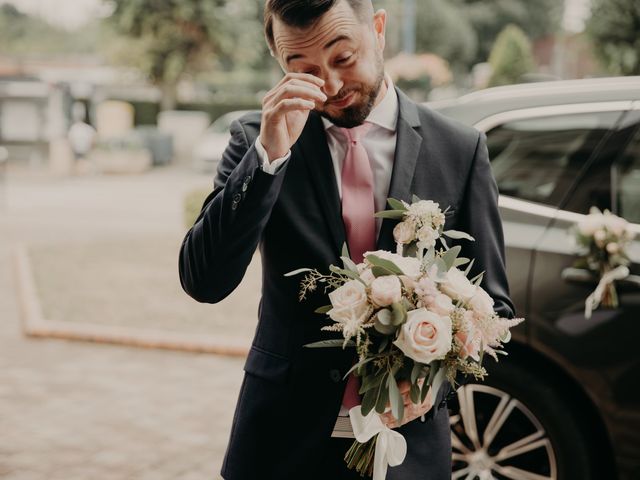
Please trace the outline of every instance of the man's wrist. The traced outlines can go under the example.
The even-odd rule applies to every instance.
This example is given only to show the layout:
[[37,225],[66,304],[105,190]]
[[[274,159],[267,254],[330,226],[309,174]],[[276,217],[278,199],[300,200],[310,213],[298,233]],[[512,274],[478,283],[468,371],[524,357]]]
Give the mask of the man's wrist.
[[273,175],[276,174],[280,166],[290,157],[291,153],[290,151],[283,156],[274,159],[270,161],[269,156],[264,146],[261,142],[259,136],[255,142],[255,147],[259,157],[261,161],[262,169],[265,172]]

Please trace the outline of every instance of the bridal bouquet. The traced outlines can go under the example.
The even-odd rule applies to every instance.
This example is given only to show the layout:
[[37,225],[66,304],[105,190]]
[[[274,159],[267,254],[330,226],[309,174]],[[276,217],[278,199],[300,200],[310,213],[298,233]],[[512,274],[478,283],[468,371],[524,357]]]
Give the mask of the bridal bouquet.
[[630,272],[627,266],[630,262],[626,249],[634,236],[626,220],[613,214],[607,208],[602,213],[597,207],[592,206],[587,216],[572,228],[576,244],[583,250],[583,255],[573,266],[580,268],[586,268],[600,275],[600,280],[595,290],[585,301],[585,317],[590,318],[593,309],[597,308],[599,304],[611,307],[617,307],[619,303],[614,281],[628,276]]
[[[393,232],[397,247],[396,253],[382,250],[365,253],[363,263],[355,264],[343,249],[342,266],[330,265],[328,275],[312,269],[299,269],[286,275],[307,273],[301,283],[300,300],[306,298],[307,293],[323,285],[332,303],[316,311],[328,315],[334,323],[321,329],[340,332],[343,338],[311,343],[307,347],[355,346],[359,360],[344,377],[355,371],[360,380],[361,405],[351,408],[349,414],[356,439],[345,456],[348,466],[363,474],[373,475],[374,480],[384,479],[388,465],[400,465],[406,454],[406,440],[381,420],[391,414],[398,423],[403,419],[405,407],[432,406],[439,388],[448,380],[453,386],[458,371],[482,380],[487,373],[482,366],[483,354],[488,354],[497,360],[497,354],[507,354],[499,348],[511,338],[509,328],[525,320],[500,318],[493,310],[493,300],[480,285],[483,273],[468,279],[474,260],[460,257],[461,246],[448,247],[444,237],[474,241],[467,233],[453,230],[444,230],[445,214],[434,201],[415,198],[411,204],[393,199],[388,200],[392,210],[378,212],[376,216],[400,220]],[[405,405],[399,382],[410,385],[409,394],[412,404]],[[468,263],[465,270],[458,268]]]

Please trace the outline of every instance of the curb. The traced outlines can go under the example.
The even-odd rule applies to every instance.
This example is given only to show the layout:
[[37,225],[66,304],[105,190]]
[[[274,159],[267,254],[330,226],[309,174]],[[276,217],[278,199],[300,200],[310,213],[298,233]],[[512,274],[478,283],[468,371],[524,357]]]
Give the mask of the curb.
[[41,338],[53,338],[114,344],[137,347],[213,354],[244,358],[248,353],[250,346],[249,342],[236,338],[216,336],[204,334],[193,334],[160,330],[125,327],[49,320],[44,318],[27,250],[23,244],[15,244],[13,255],[18,297],[18,301],[24,334],[30,337]]

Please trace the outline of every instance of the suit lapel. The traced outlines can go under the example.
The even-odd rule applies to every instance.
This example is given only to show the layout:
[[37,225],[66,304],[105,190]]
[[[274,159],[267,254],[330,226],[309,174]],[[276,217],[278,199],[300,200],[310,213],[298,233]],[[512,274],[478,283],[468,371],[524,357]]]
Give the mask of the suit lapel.
[[325,130],[320,116],[312,111],[306,125],[299,139],[294,146],[294,150],[298,149],[308,168],[312,185],[329,228],[336,252],[338,256],[346,239],[346,235],[341,212],[341,204],[330,151],[328,147]]
[[[411,202],[411,186],[418,158],[423,140],[420,130],[421,125],[416,104],[412,101],[400,90],[396,86],[396,91],[398,95],[398,107],[397,136],[392,173],[389,190],[387,197]],[[392,233],[396,221],[384,218],[377,241],[377,249],[395,250]]]

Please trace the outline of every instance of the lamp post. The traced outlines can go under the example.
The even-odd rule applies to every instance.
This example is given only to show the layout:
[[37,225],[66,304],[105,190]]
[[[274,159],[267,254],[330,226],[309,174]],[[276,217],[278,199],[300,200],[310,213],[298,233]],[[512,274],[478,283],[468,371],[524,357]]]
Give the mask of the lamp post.
[[403,0],[403,25],[402,40],[403,52],[410,54],[414,54],[416,50],[416,0]]

